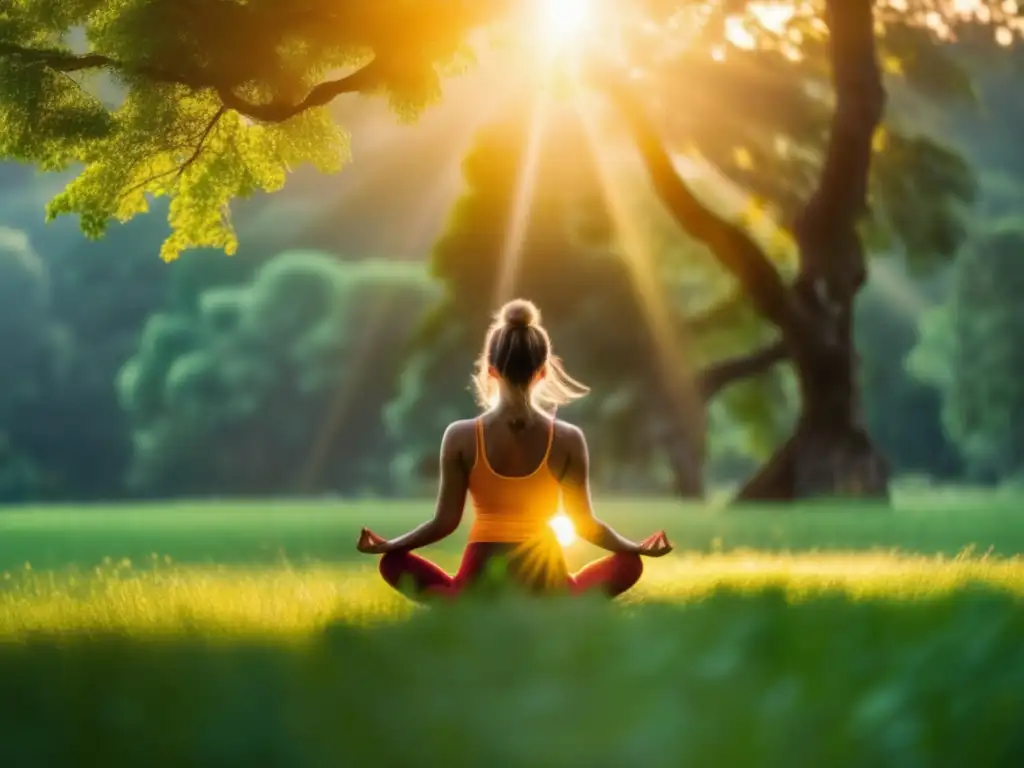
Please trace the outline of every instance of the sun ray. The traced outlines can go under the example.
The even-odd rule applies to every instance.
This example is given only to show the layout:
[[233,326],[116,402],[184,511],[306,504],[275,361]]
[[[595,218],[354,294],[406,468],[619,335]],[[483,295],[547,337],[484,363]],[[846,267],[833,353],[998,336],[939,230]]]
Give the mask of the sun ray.
[[520,574],[529,582],[542,582],[548,587],[557,587],[564,576],[564,562],[561,543],[557,539],[557,534],[552,533],[548,535],[542,534],[519,545],[511,556],[516,562],[516,567]]
[[523,245],[528,229],[539,167],[540,151],[546,129],[549,112],[548,96],[542,92],[537,95],[532,106],[532,112],[525,150],[519,171],[506,236],[499,259],[499,273],[495,288],[494,306],[498,306],[512,297],[521,258]]
[[438,229],[446,226],[447,216],[459,194],[463,192],[462,166],[467,150],[480,128],[493,118],[502,102],[492,94],[491,98],[476,103],[470,119],[464,119],[451,126],[447,134],[447,142],[450,149],[443,165],[444,171],[438,174],[430,187],[420,191],[422,207],[403,229],[400,240],[409,249],[421,249],[424,242],[434,242],[441,233]]
[[651,247],[642,228],[636,224],[631,206],[622,191],[623,187],[613,176],[607,153],[601,149],[608,144],[597,135],[596,113],[580,93],[574,100],[595,162],[602,195],[619,239],[625,263],[629,269],[638,303],[642,311],[657,354],[656,366],[669,394],[675,401],[675,405],[687,412],[697,428],[703,423],[704,409],[694,384],[693,368],[683,354],[690,341],[680,332],[669,307],[651,253]]
[[398,292],[393,296],[389,296],[374,305],[360,332],[359,342],[354,351],[346,356],[343,364],[351,369],[351,375],[346,376],[346,385],[339,388],[332,399],[321,428],[317,433],[298,481],[299,490],[307,493],[315,490],[317,482],[331,450],[354,406],[358,392],[376,372],[375,359],[379,349],[378,340],[389,316],[397,309]]
[[439,172],[431,173],[431,184],[417,192],[421,204],[410,216],[407,225],[393,235],[397,244],[388,247],[400,254],[422,254],[445,221],[446,214],[461,191],[460,169],[462,160],[478,129],[493,116],[503,102],[483,89],[465,89],[451,104],[442,105],[413,126],[396,126],[379,105],[368,104],[365,111],[356,112],[347,120],[353,139],[353,162],[335,177],[326,177],[305,169],[288,180],[288,196],[281,201],[271,202],[280,215],[255,217],[247,223],[246,236],[255,239],[265,238],[301,240],[316,231],[336,232],[341,240],[347,234],[337,228],[338,210],[352,204],[359,206],[369,200],[381,199],[402,175],[411,151],[439,156],[430,165]]
[[[398,251],[424,252],[437,234],[434,229],[444,226],[445,215],[451,208],[461,189],[460,169],[467,150],[480,127],[490,121],[504,102],[498,91],[479,88],[479,81],[476,87],[471,83],[461,91],[462,101],[456,99],[453,107],[427,118],[424,125],[417,126],[419,137],[428,147],[446,147],[445,159],[437,165],[446,171],[438,174],[430,186],[419,191],[421,206],[401,232]],[[299,481],[300,489],[310,490],[314,487],[331,447],[343,430],[360,383],[374,371],[374,353],[387,324],[387,317],[396,309],[391,298],[376,305],[361,332],[362,343],[344,363],[352,368],[349,384],[335,393],[321,428],[316,435]],[[360,123],[368,131],[367,142],[362,148],[360,158],[372,154],[374,174],[361,174],[354,183],[347,184],[333,202],[336,207],[358,195],[380,194],[375,187],[394,183],[394,174],[388,173],[406,161],[407,156],[395,150],[396,142],[405,137],[399,132],[415,130],[410,126],[388,128],[383,139],[371,127],[380,125],[379,120]],[[466,109],[467,98],[472,98],[473,109]],[[306,218],[306,229],[318,222]],[[313,191],[321,189],[318,184]]]

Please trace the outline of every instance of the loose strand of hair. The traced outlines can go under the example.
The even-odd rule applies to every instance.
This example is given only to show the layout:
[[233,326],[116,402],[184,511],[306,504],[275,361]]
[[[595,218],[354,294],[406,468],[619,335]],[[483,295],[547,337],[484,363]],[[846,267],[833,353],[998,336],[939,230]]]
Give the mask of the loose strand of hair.
[[572,377],[567,373],[560,358],[550,354],[547,363],[547,371],[544,378],[538,385],[534,394],[534,402],[543,410],[553,413],[560,407],[567,405],[587,395],[591,391],[588,387]]

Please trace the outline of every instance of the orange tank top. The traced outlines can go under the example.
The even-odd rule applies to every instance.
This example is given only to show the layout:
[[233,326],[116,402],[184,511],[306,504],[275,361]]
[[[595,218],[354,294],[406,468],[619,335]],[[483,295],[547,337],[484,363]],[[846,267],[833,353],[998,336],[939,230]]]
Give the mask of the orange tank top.
[[548,462],[554,435],[554,420],[552,420],[545,454],[537,469],[529,475],[514,477],[500,475],[493,470],[486,455],[482,417],[476,420],[476,456],[469,478],[468,489],[474,512],[474,519],[469,536],[469,542],[487,542],[520,543],[531,539],[544,532],[550,520],[557,514],[561,501],[561,485],[549,468]]

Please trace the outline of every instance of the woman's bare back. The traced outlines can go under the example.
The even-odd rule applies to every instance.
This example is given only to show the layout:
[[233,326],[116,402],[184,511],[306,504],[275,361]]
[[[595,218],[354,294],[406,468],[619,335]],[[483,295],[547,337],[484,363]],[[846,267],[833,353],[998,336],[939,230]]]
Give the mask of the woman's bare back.
[[541,414],[517,429],[510,426],[510,416],[499,411],[485,414],[479,417],[483,423],[486,457],[476,457],[476,420],[462,420],[451,426],[459,435],[459,452],[467,475],[477,461],[485,459],[495,474],[507,477],[526,477],[538,471],[547,456],[548,469],[560,481],[570,463],[573,445],[572,434],[577,428],[563,421],[555,420],[553,436],[551,432],[551,418]]

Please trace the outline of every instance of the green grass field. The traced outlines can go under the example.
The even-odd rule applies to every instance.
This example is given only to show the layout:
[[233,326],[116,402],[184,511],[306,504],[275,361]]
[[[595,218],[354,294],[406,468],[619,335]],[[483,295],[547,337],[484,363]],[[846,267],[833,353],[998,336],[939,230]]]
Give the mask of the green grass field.
[[[0,521],[0,766],[131,765],[390,766],[477,765],[521,766],[915,766],[1018,765],[1024,760],[1024,660],[1018,650],[1024,633],[1024,511],[1017,499],[956,494],[899,498],[896,511],[835,505],[789,511],[765,508],[724,513],[663,502],[605,502],[600,513],[631,537],[666,527],[678,552],[648,564],[642,585],[620,602],[504,599],[429,609],[414,608],[379,582],[375,560],[354,552],[355,535],[364,523],[389,536],[429,515],[430,503],[372,504],[288,503],[7,510]],[[426,553],[453,569],[464,538],[459,535]],[[575,565],[599,553],[576,543],[566,553]]]

